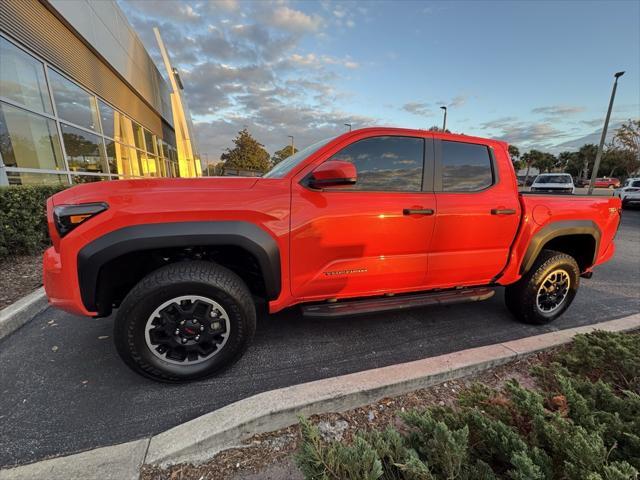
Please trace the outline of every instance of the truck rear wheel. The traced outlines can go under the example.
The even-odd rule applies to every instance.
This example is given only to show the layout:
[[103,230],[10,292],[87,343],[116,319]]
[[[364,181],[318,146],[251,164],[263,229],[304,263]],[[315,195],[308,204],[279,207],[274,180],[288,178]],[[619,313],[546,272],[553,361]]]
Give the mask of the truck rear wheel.
[[211,375],[230,365],[242,355],[254,335],[256,324],[256,311],[250,292],[241,279],[233,272],[221,266],[206,261],[187,261],[168,265],[149,274],[134,287],[121,304],[115,320],[114,337],[117,351],[127,365],[139,374],[158,381],[177,382],[197,380]]
[[506,287],[505,296],[506,305],[510,311],[517,319],[526,323],[537,324],[546,324],[558,318],[571,304],[579,287],[580,271],[575,259],[569,255],[560,252],[543,249],[532,268],[516,283]]

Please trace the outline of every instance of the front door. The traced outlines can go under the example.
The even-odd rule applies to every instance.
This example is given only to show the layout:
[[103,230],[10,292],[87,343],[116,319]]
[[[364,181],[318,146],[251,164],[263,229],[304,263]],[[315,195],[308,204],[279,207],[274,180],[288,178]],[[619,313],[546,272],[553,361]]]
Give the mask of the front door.
[[339,160],[353,162],[357,171],[356,185],[321,189],[310,189],[302,178],[294,182],[292,189],[291,228],[291,293],[300,300],[333,297],[338,298],[372,294],[418,290],[422,288],[427,278],[429,246],[434,225],[435,199],[432,189],[433,167],[433,151],[431,138],[400,136],[368,136],[364,134],[337,152],[328,152],[325,160]]

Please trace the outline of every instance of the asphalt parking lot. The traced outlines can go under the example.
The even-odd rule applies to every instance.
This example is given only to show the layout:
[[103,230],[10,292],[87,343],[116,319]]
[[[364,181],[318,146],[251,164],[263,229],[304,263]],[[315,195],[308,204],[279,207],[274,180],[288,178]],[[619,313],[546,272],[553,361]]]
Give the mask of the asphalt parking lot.
[[552,325],[537,327],[515,323],[503,306],[502,290],[490,300],[481,303],[426,308],[398,313],[388,313],[353,319],[314,320],[301,318],[296,310],[260,318],[254,344],[240,361],[221,376],[193,384],[177,386],[154,383],[131,372],[118,358],[111,338],[112,318],[96,320],[73,316],[50,308],[22,328],[0,342],[0,466],[6,466],[123,442],[154,434],[252,394],[293,384],[369,369],[556,330],[608,320],[640,312],[640,211],[625,211],[617,240],[618,252],[611,262],[597,269],[592,280],[584,280],[574,304],[566,314]]

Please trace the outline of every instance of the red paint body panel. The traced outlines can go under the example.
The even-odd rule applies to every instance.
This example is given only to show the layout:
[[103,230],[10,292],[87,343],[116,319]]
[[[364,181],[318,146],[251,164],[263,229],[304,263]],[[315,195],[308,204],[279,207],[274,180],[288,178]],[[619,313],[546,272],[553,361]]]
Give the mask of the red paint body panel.
[[[228,220],[251,222],[266,232],[276,241],[280,254],[282,283],[279,297],[269,303],[271,313],[304,301],[366,296],[472,285],[487,284],[499,276],[498,283],[505,285],[518,281],[520,265],[533,235],[546,225],[557,220],[592,220],[602,232],[596,264],[607,261],[614,253],[613,238],[618,227],[620,202],[618,198],[565,196],[519,195],[515,176],[505,143],[464,136],[403,129],[371,128],[347,133],[334,139],[304,160],[282,178],[240,178],[236,177],[185,179],[129,180],[82,185],[58,193],[48,201],[48,217],[54,246],[45,252],[43,264],[45,289],[52,305],[83,315],[96,315],[86,309],[80,297],[77,267],[78,252],[90,242],[108,233],[128,226],[158,223]],[[469,193],[413,192],[378,192],[313,190],[300,183],[308,174],[342,148],[360,139],[384,135],[423,137],[483,144],[492,148],[498,180],[486,191]],[[55,229],[52,213],[55,206],[106,201],[110,208],[85,222],[60,239]],[[435,210],[435,215],[402,215],[405,208]],[[512,215],[492,215],[491,209],[516,210]]]

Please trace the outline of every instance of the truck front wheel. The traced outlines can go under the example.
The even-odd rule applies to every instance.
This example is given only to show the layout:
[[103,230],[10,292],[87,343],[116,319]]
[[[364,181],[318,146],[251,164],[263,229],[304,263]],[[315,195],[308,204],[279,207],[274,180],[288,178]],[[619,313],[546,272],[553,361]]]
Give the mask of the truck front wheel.
[[532,268],[516,283],[506,287],[505,296],[506,305],[510,311],[517,319],[526,323],[537,324],[546,324],[558,318],[571,305],[579,286],[580,270],[574,258],[566,254],[551,250],[543,250],[538,257]]
[[138,373],[155,380],[169,382],[183,382],[204,378],[231,364],[240,357],[249,344],[254,334],[256,325],[256,311],[250,292],[242,280],[233,272],[221,266],[203,261],[186,261],[165,266],[147,275],[134,287],[121,304],[115,320],[114,339],[118,353],[129,367]]

